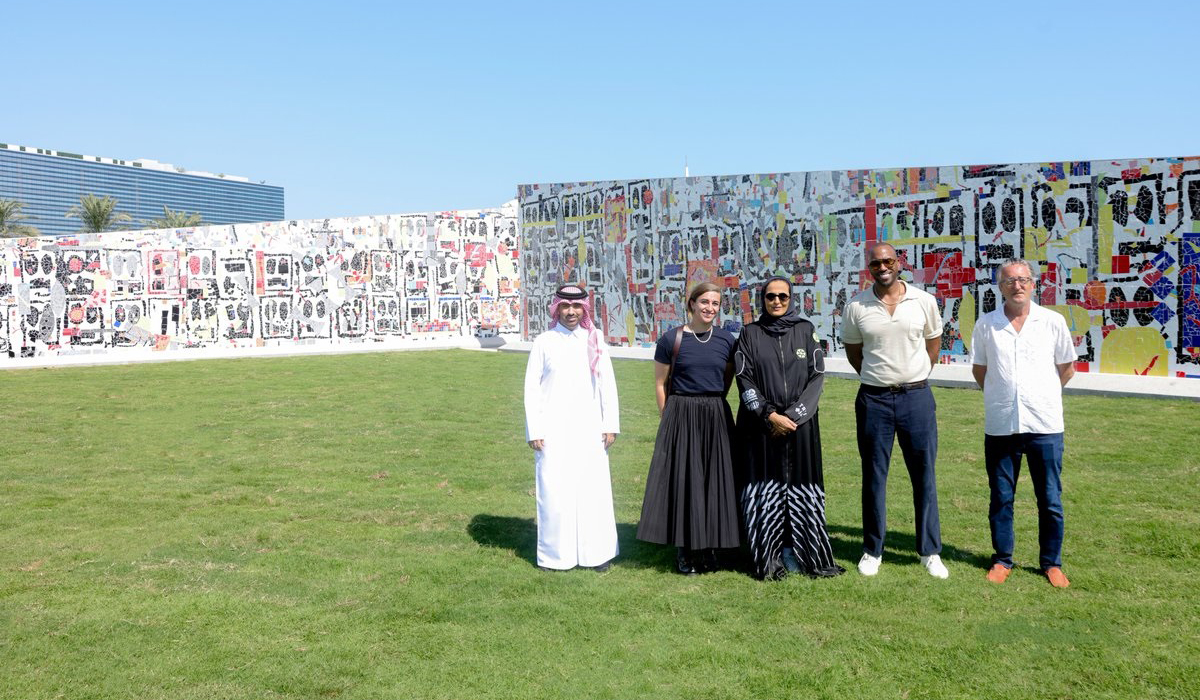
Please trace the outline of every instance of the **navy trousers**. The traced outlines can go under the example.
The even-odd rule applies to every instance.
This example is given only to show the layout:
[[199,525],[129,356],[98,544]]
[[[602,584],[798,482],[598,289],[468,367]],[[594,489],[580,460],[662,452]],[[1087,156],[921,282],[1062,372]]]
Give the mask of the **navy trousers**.
[[894,391],[861,384],[855,403],[858,444],[862,467],[863,551],[877,557],[882,555],[886,528],[886,484],[894,441],[898,440],[912,485],[918,553],[923,556],[941,552],[940,525],[936,489],[935,466],[938,445],[935,401],[930,386]]
[[992,562],[1012,569],[1014,544],[1013,507],[1022,458],[1026,458],[1036,498],[1039,517],[1039,564],[1042,569],[1062,566],[1061,554],[1064,529],[1061,476],[1064,441],[1062,433],[1044,434],[1021,433],[1005,436],[985,435],[985,460],[991,496],[990,500],[989,521],[994,552]]

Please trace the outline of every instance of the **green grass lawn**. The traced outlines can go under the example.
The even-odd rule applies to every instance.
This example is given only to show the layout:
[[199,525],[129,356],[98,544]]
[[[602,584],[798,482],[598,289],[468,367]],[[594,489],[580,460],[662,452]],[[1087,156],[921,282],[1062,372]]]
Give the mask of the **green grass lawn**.
[[768,698],[1190,698],[1200,693],[1200,514],[1200,435],[1196,403],[1067,396],[1065,569],[1073,586],[1056,591],[1037,574],[1036,508],[1027,481],[1018,493],[1017,569],[1002,587],[984,581],[990,554],[979,392],[939,388],[941,521],[948,582],[925,575],[913,552],[911,490],[897,450],[890,490],[888,546],[880,575],[870,580],[853,571],[860,551],[859,470],[854,442],[853,381],[829,380],[821,408],[830,529],[838,559],[850,572],[837,579],[761,583],[733,571],[688,578],[672,574],[673,552],[633,539],[657,422],[649,362],[617,361],[624,431],[610,452],[622,555],[610,572],[544,573],[535,568],[532,455],[524,440],[521,394],[525,355],[452,351],[191,362],[0,373],[0,391],[8,418],[0,448],[0,698]]

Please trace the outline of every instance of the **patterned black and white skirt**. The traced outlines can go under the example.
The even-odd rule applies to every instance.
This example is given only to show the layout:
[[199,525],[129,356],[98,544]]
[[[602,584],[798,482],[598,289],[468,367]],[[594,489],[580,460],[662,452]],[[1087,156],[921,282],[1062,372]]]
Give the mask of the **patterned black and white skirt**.
[[819,421],[816,415],[786,438],[764,435],[757,418],[739,415],[741,431],[740,440],[745,449],[740,500],[745,523],[747,544],[752,558],[754,574],[760,579],[777,579],[787,575],[786,557],[794,554],[793,568],[804,574],[817,577],[835,576],[844,570],[835,562],[826,527]]
[[739,543],[739,523],[736,487],[733,476],[732,449],[733,419],[729,406],[722,395],[671,395],[667,400],[659,427],[647,482],[637,537],[644,541],[681,547],[693,550],[737,547]]

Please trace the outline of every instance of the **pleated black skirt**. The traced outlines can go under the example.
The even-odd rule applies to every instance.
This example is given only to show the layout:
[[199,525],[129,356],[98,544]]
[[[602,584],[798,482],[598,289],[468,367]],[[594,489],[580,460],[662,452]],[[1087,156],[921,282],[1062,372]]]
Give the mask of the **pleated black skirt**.
[[729,406],[723,397],[673,395],[668,398],[660,424],[648,477],[637,538],[645,541],[694,549],[732,548],[739,546],[739,524],[737,492],[733,474],[731,437],[733,433],[733,420]]

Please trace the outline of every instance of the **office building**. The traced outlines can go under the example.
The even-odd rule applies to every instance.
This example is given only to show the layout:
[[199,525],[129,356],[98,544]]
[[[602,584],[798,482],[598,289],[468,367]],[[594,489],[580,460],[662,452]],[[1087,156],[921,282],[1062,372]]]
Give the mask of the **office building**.
[[65,217],[67,212],[83,195],[110,196],[118,200],[117,211],[129,214],[134,221],[124,225],[129,228],[146,228],[146,222],[162,217],[164,205],[173,211],[200,212],[206,225],[284,220],[284,192],[282,187],[252,182],[244,177],[186,170],[153,160],[141,159],[129,161],[0,143],[0,199],[13,199],[25,204],[21,211],[27,218],[19,223],[37,228],[41,235],[52,236],[79,232],[81,225],[80,219]]

